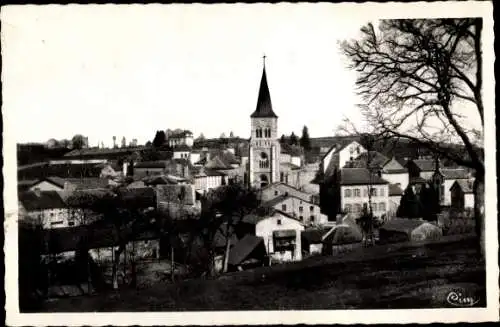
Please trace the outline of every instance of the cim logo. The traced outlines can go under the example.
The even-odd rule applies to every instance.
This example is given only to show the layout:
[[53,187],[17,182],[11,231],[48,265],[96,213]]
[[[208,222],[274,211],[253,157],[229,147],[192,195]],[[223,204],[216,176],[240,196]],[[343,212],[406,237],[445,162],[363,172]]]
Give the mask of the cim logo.
[[459,307],[471,307],[478,303],[479,302],[479,298],[470,292],[469,292],[465,289],[455,289],[448,293],[447,298],[446,296],[446,301],[451,305]]

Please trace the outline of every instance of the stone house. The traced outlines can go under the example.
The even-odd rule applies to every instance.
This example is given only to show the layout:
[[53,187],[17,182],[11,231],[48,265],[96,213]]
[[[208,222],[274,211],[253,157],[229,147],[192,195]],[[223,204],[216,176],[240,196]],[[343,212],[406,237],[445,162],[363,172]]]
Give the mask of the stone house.
[[471,209],[475,208],[474,207],[473,180],[467,180],[459,179],[455,180],[450,189],[450,197],[451,207],[458,210]]
[[262,207],[270,209],[271,208],[283,212],[292,216],[297,219],[305,225],[316,225],[321,226],[328,223],[328,217],[320,212],[320,207],[318,205],[295,196],[283,194],[261,204]]

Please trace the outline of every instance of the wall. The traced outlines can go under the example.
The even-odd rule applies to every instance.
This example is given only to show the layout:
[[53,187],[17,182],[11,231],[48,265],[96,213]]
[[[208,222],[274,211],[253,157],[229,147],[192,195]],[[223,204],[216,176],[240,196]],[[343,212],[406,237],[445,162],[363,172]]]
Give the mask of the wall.
[[174,151],[173,154],[173,158],[176,159],[188,159],[190,155],[190,152],[188,151]]
[[222,176],[200,176],[194,178],[194,182],[195,188],[196,190],[207,191],[211,189],[216,188],[222,185]]
[[474,208],[474,197],[473,193],[466,193],[464,196],[464,207],[467,208]]
[[[285,212],[297,218],[306,225],[312,224],[319,225],[325,225],[328,221],[328,217],[320,212],[320,207],[316,205],[306,201],[293,197],[288,197],[281,202],[275,205],[274,208]],[[286,210],[283,210],[283,205],[286,205]],[[313,223],[311,216],[315,217]],[[313,209],[311,212],[311,206]],[[302,211],[300,210],[302,207]]]
[[344,167],[345,163],[348,161],[357,157],[362,153],[366,152],[366,149],[357,142],[354,141],[351,143],[339,152],[339,166],[340,168]]
[[42,223],[44,229],[62,228],[67,227],[72,227],[80,225],[83,221],[83,211],[79,209],[59,208],[49,209],[44,210],[32,211],[28,213],[28,218],[32,222],[36,224]]
[[284,195],[286,192],[290,195],[298,197],[305,201],[311,202],[311,194],[306,193],[281,183],[276,184],[272,185],[261,191],[261,197],[262,201],[268,201],[280,195]]
[[190,156],[189,157],[190,163],[194,165],[197,162],[201,159],[201,154],[197,152],[191,152]]
[[165,172],[165,169],[163,168],[138,168],[134,167],[134,176],[143,177],[149,175],[159,175]]
[[409,177],[408,173],[385,173],[383,172],[381,176],[382,178],[392,184],[400,184],[401,189],[404,190],[406,189],[409,183]]
[[434,173],[434,171],[426,171],[424,172],[420,172],[420,177],[424,179],[428,180],[432,179],[432,177]]
[[[251,118],[251,130],[250,151],[251,169],[250,174],[252,175],[251,180],[255,186],[260,187],[260,175],[266,175],[269,183],[272,183],[279,180],[279,173],[280,169],[279,164],[281,152],[277,134],[277,118]],[[271,130],[271,137],[267,138],[256,138],[256,130],[259,128],[263,129],[270,128]],[[263,151],[267,155],[269,162],[269,168],[259,168],[259,163],[260,155]]]
[[451,187],[456,180],[454,179],[445,179],[444,182],[444,201],[443,205],[448,206],[452,205],[451,204]]
[[[268,254],[272,256],[272,258],[279,260],[288,261],[292,260],[292,254],[289,250],[283,253],[274,253],[273,232],[279,230],[295,230],[296,235],[295,244],[296,244],[295,251],[293,258],[294,261],[298,261],[302,259],[301,232],[305,227],[297,221],[277,213],[275,215],[260,221],[256,225],[255,233],[257,237],[262,237]],[[281,221],[281,225],[278,225],[279,218]]]
[[[341,185],[341,208],[346,211],[346,205],[348,204],[352,205],[359,204],[362,209],[364,203],[368,204],[369,199],[368,195],[368,191],[369,185],[355,185],[351,186]],[[383,214],[387,214],[389,207],[388,184],[383,185],[372,185],[372,189],[377,189],[377,196],[371,196],[372,204],[376,204],[373,207],[375,216],[380,216]],[[350,188],[351,192],[351,197],[345,197],[345,190]],[[360,189],[360,196],[355,198],[354,194],[354,189]],[[385,203],[385,210],[379,210],[379,203]],[[360,215],[361,211],[354,214]]]
[[397,210],[400,204],[401,198],[401,196],[397,195],[399,196],[390,196],[389,199],[389,211],[388,216],[393,217],[397,216],[396,215]]
[[299,156],[292,156],[290,162],[295,165],[301,167],[302,163],[301,157]]

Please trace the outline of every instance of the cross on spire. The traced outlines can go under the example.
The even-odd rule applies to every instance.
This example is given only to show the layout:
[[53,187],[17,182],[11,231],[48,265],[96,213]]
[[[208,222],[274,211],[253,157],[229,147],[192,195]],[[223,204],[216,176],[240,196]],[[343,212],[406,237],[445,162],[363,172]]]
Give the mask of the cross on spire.
[[263,65],[265,68],[265,62],[266,56],[264,53],[263,58]]

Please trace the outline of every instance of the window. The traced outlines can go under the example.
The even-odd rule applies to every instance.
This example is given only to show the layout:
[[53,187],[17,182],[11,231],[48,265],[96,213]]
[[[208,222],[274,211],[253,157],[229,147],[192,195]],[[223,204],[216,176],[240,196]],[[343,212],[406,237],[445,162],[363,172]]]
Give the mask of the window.
[[269,162],[267,154],[265,152],[261,152],[259,160],[259,168],[269,168]]
[[301,212],[303,212],[303,207],[301,206],[299,206],[299,212],[303,213]]
[[385,194],[385,189],[384,188],[380,188],[380,193],[379,194],[380,196],[384,196]]
[[374,211],[378,211],[377,203],[372,203],[372,210]]
[[51,222],[50,225],[53,226],[59,225],[63,224],[63,221],[53,221],[55,222]]
[[353,205],[353,210],[356,214],[357,213],[361,212],[362,207],[361,204],[357,203]]
[[284,182],[284,173],[282,172],[280,172],[280,182]]
[[73,221],[68,221],[68,226],[74,226],[75,224],[75,222]]
[[313,212],[314,210],[314,206],[310,206],[310,211]]
[[364,189],[363,192],[363,196],[366,197],[368,196],[368,189]]
[[379,211],[385,212],[386,210],[386,204],[384,202],[380,202],[382,203],[379,203]]
[[377,196],[377,189],[376,188],[372,188],[371,191],[371,195],[373,196]]
[[281,219],[277,219],[277,225],[281,225],[282,224],[282,220]]
[[345,207],[345,211],[348,213],[352,212],[352,208],[351,204],[346,204]]
[[285,192],[285,196],[288,196],[290,194],[287,192]]
[[257,130],[256,128],[256,138],[262,138],[262,129],[258,128]]
[[280,193],[276,190],[274,192],[275,197],[276,196]]
[[310,221],[313,222],[315,221],[315,216],[311,215],[313,216],[310,216]]
[[303,216],[301,216],[299,217],[300,221],[303,221],[304,217],[303,219]]
[[351,193],[352,194],[350,189],[345,189],[344,194],[345,197],[351,197]]
[[354,197],[360,197],[361,195],[360,189],[356,188],[355,190],[354,188]]
[[282,211],[286,212],[287,208],[286,204],[282,204]]

